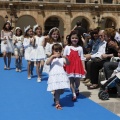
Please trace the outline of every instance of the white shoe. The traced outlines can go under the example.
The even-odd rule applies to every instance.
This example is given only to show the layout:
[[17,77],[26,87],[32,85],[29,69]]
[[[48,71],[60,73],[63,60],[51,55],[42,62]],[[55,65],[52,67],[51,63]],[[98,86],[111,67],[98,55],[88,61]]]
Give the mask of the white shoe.
[[100,82],[101,84],[102,85],[103,85],[108,81],[106,80]]
[[20,71],[18,70],[20,69],[16,68],[16,72]]
[[37,78],[37,82],[41,82],[41,78]]
[[19,69],[19,72],[21,72],[21,69]]
[[32,77],[28,77],[28,80],[32,79],[30,78]]

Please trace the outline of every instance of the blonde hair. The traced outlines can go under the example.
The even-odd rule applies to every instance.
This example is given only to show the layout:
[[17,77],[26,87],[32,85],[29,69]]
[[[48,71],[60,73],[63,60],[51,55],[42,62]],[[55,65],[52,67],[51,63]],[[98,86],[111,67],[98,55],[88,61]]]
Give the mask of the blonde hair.
[[58,28],[57,27],[53,27],[49,32],[48,35],[49,33],[49,41],[47,42],[52,43],[54,42],[52,37],[51,37],[53,32],[57,31],[59,34],[59,36],[57,42],[61,42],[60,36],[60,32]]
[[116,32],[117,31],[112,28],[107,28],[104,30],[104,34],[111,38],[114,38],[116,33]]

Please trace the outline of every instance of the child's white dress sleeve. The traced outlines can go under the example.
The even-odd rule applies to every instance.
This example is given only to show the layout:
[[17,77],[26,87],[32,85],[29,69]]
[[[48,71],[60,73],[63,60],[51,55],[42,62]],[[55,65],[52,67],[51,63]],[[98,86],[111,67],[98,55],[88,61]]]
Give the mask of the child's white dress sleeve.
[[25,49],[30,46],[30,40],[29,42],[28,38],[24,38],[23,45]]
[[79,56],[80,56],[82,61],[85,61],[86,59],[84,56],[83,52],[83,48],[81,47],[79,47]]

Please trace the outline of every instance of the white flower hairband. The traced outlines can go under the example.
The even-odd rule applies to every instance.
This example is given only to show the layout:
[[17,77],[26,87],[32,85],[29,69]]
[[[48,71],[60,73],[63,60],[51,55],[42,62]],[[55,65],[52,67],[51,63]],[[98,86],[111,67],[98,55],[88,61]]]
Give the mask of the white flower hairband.
[[15,30],[15,31],[19,29],[21,30],[21,28],[20,27],[16,27]]
[[35,33],[35,29],[40,25],[37,24],[33,26],[33,30]]
[[24,27],[24,32],[26,32],[31,26],[30,25],[28,26],[25,28]]
[[5,22],[8,23],[11,25],[11,22],[8,20]]
[[50,35],[50,33],[54,30],[58,30],[58,31],[60,30],[56,27],[54,27],[51,29],[50,30],[48,34]]

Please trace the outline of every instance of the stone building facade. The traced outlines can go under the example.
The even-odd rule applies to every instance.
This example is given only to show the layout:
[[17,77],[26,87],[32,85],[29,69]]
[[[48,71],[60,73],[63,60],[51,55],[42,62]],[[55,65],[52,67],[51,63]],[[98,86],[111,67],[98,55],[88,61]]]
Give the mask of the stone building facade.
[[12,25],[15,29],[15,27],[20,26],[24,31],[24,29],[27,25],[31,25],[32,26],[36,24],[42,25],[43,31],[50,31],[48,30],[55,26],[59,28],[62,36],[66,36],[71,30],[74,26],[77,20],[81,20],[82,22],[83,28],[84,26],[87,30],[89,29],[93,29],[97,27],[99,27],[102,29],[110,27],[113,27],[117,29],[120,28],[120,0],[4,0],[0,0],[0,30],[1,30],[6,20],[10,20],[12,23]]

